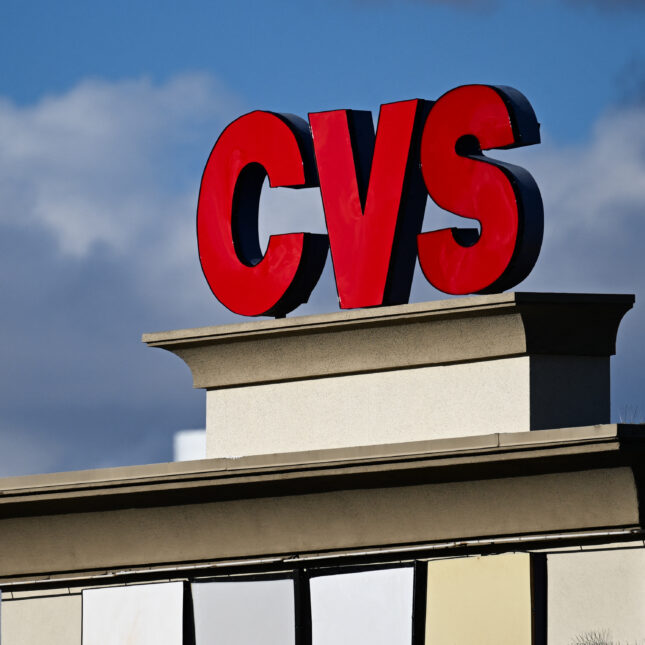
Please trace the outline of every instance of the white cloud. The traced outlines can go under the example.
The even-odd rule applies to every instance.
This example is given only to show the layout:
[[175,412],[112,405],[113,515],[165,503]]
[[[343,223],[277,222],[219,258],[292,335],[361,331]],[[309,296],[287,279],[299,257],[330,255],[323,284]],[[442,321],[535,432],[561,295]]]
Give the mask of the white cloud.
[[0,445],[0,474],[112,464],[170,458],[172,433],[180,426],[202,424],[203,412],[181,366],[173,358],[140,346],[140,332],[170,327],[214,323],[228,316],[216,305],[201,275],[195,244],[195,213],[201,170],[219,131],[244,109],[239,100],[206,75],[190,73],[159,84],[146,79],[119,82],[87,81],[60,95],[46,97],[33,105],[21,106],[0,98],[0,300],[4,306],[0,324]]
[[[96,244],[103,244],[120,253],[129,252],[155,225],[160,218],[167,218],[186,204],[175,184],[170,192],[165,183],[176,179],[168,176],[169,170],[179,173],[178,183],[186,190],[185,172],[171,158],[186,145],[195,143],[195,129],[208,123],[221,127],[238,106],[237,101],[222,90],[207,75],[185,75],[158,86],[145,79],[115,83],[87,80],[65,94],[45,98],[35,105],[24,107],[5,101],[0,102],[0,198],[2,219],[27,226],[42,226],[54,236],[62,253],[78,257],[86,256]],[[206,136],[201,143],[206,152],[209,141]],[[190,195],[193,199],[194,184],[190,183]]]
[[596,125],[588,142],[574,146],[563,147],[548,139],[540,146],[523,150],[520,154],[540,185],[545,205],[545,238],[542,255],[532,277],[526,285],[538,282],[547,288],[549,283],[560,290],[572,288],[585,290],[612,289],[640,289],[645,286],[644,259],[640,249],[645,239],[645,108],[640,106],[615,109],[601,118]]
[[645,327],[645,187],[645,105],[617,108],[603,116],[596,125],[589,141],[576,146],[563,147],[550,140],[533,150],[526,149],[522,154],[540,186],[545,204],[545,237],[542,254],[533,273],[520,288],[530,290],[633,293],[637,296],[634,309],[626,315],[619,331],[617,354],[612,363],[612,403],[614,420],[628,417],[633,421],[645,421],[645,417],[628,411],[639,410],[645,412],[645,392],[642,387],[645,361],[643,334]]

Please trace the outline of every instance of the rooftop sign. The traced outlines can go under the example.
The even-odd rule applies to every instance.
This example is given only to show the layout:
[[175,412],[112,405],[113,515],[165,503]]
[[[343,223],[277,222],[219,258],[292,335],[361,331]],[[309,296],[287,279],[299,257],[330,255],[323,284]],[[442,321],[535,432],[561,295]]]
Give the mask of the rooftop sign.
[[[526,278],[538,258],[543,232],[543,211],[539,188],[525,169],[485,157],[482,150],[518,147],[539,143],[539,124],[527,99],[515,89],[500,86],[470,85],[453,89],[434,102],[416,99],[382,105],[375,134],[370,111],[338,110],[309,114],[309,123],[294,115],[255,110],[233,121],[221,134],[210,155],[202,178],[197,217],[199,254],[204,274],[215,296],[235,314],[282,316],[307,301],[321,274],[327,255],[331,252],[340,305],[344,309],[406,303],[409,297],[417,254],[424,275],[433,286],[448,294],[495,293],[511,288]],[[270,187],[320,187],[328,235],[299,232],[271,236],[266,252],[261,252],[258,233],[258,210],[262,184],[268,175]],[[479,221],[479,228],[453,228],[420,233],[428,194],[440,207],[460,216]]]

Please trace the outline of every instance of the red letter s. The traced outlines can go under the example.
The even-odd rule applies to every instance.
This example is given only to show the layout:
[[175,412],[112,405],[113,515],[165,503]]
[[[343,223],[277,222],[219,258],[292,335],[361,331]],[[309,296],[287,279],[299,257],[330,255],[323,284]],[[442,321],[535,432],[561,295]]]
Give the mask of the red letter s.
[[481,151],[496,148],[510,148],[539,143],[539,125],[528,101],[520,92],[511,88],[479,85],[461,86],[443,95],[431,108],[422,137],[420,158],[423,177],[430,195],[438,206],[458,215],[478,220],[482,230],[453,228],[424,233],[417,236],[420,265],[428,281],[439,290],[452,294],[499,292],[514,286],[526,277],[534,265],[540,250],[543,232],[543,210],[539,189],[530,174],[522,168],[486,158]]

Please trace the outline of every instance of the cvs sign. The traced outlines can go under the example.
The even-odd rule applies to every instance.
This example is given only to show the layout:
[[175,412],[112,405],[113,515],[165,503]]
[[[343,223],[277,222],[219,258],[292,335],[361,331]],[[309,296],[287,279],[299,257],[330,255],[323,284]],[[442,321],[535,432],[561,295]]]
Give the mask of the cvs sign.
[[[511,288],[526,277],[537,260],[543,235],[543,208],[538,186],[525,169],[485,157],[483,150],[539,144],[539,124],[527,99],[515,89],[499,86],[471,85],[454,88],[435,102],[417,99],[381,105],[376,133],[370,111],[338,110],[309,114],[309,123],[294,115],[255,111],[236,119],[221,133],[206,164],[199,193],[197,228],[200,262],[215,297],[237,314],[282,316],[307,301],[321,274],[330,247],[340,306],[350,308],[407,303],[417,256],[424,275],[435,288],[450,294],[491,293]],[[270,187],[320,187],[328,235],[298,232],[271,236],[265,254],[261,252],[258,233],[258,210],[262,184],[268,175]],[[453,228],[420,233],[428,194],[443,209],[478,222],[479,228]]]

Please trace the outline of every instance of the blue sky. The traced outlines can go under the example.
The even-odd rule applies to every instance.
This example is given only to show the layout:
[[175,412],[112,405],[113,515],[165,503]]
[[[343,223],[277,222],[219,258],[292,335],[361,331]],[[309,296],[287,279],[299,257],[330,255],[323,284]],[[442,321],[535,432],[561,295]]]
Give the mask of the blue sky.
[[643,62],[641,2],[565,0],[470,0],[435,2],[428,0],[319,0],[305,3],[287,0],[276,3],[243,0],[233,3],[184,1],[85,3],[67,0],[54,3],[4,1],[0,10],[0,51],[5,95],[24,105],[47,94],[64,92],[86,77],[116,80],[146,76],[156,83],[187,71],[208,71],[251,104],[301,113],[348,105],[374,109],[382,102],[411,97],[435,97],[454,86],[471,82],[503,83],[523,89],[553,134],[565,139],[583,138],[601,111],[619,98],[627,69],[633,61]]
[[[173,431],[204,424],[204,394],[192,390],[189,372],[175,357],[141,346],[140,332],[227,322],[235,319],[212,298],[199,269],[194,237],[194,216],[201,169],[220,130],[237,115],[258,108],[300,113],[341,108],[377,109],[380,103],[417,97],[431,99],[464,82],[513,85],[530,99],[542,124],[544,144],[504,154],[533,172],[545,200],[545,244],[533,273],[518,290],[636,292],[638,306],[625,319],[612,372],[614,418],[645,418],[643,323],[640,300],[645,294],[645,101],[645,1],[641,0],[406,0],[251,1],[57,2],[4,0],[0,5],[0,332],[0,475],[168,460]],[[323,230],[319,196],[313,191],[273,191],[262,196],[262,234],[298,229]],[[310,303],[295,314],[337,310],[329,266]],[[416,276],[413,300],[441,297]],[[435,228],[444,216],[429,206],[424,229]]]

